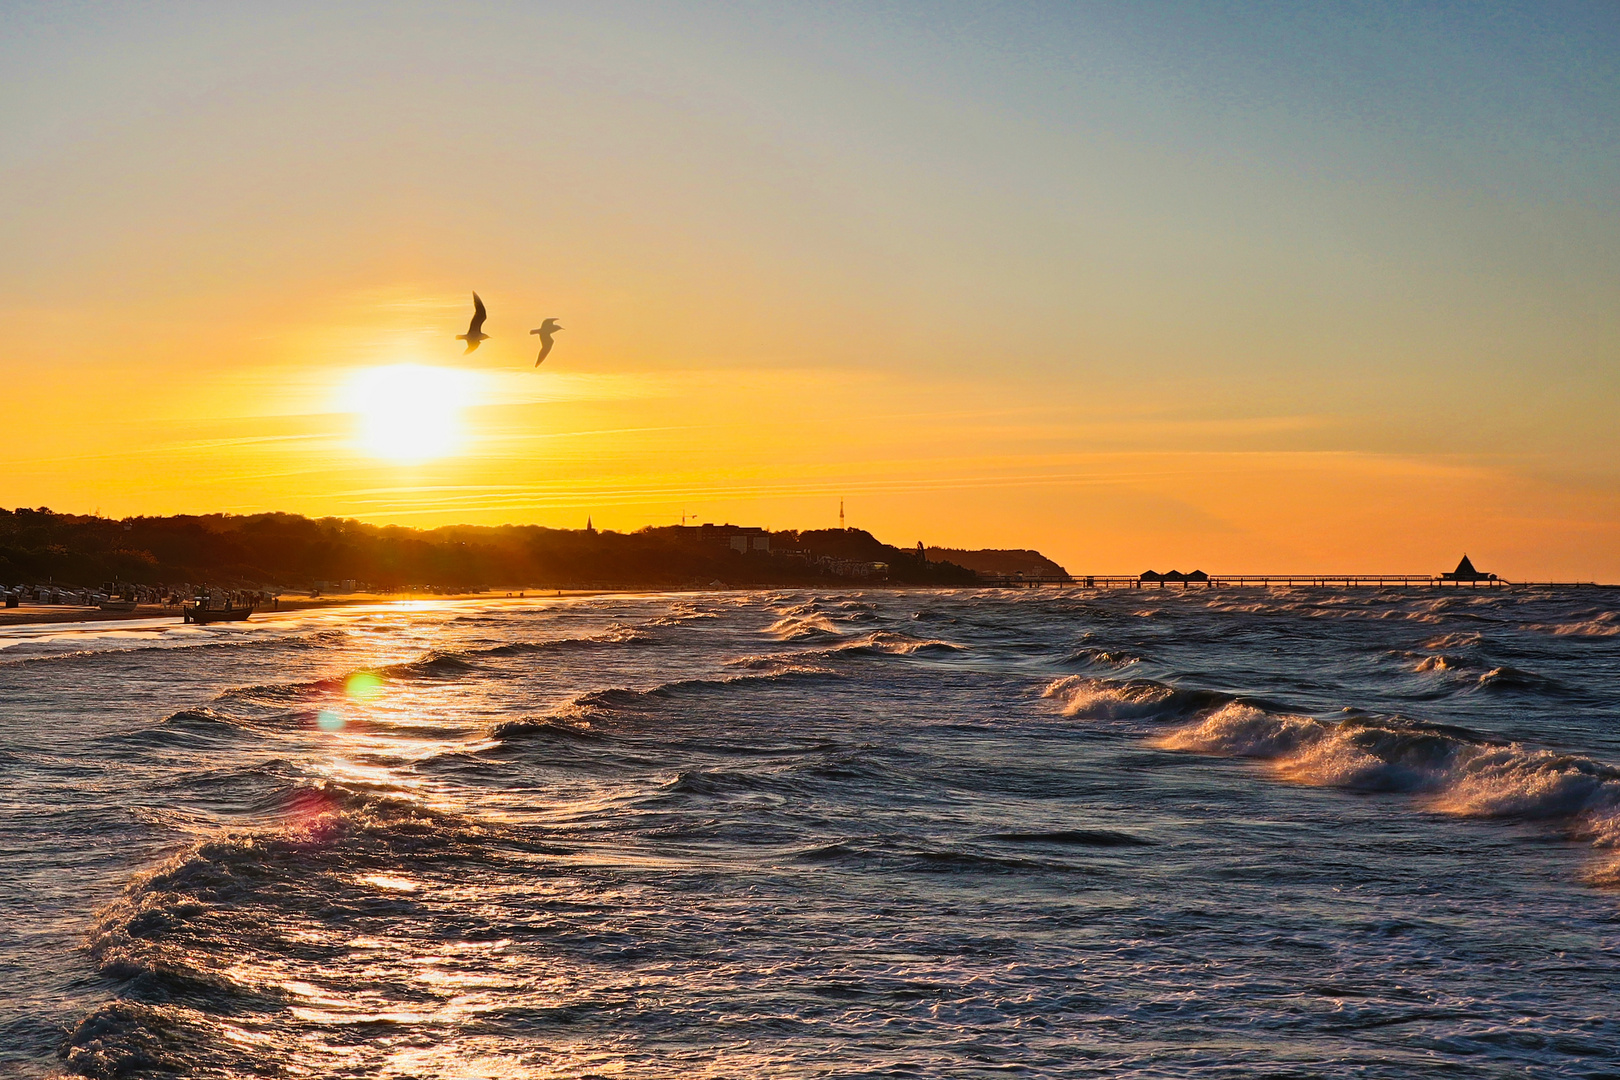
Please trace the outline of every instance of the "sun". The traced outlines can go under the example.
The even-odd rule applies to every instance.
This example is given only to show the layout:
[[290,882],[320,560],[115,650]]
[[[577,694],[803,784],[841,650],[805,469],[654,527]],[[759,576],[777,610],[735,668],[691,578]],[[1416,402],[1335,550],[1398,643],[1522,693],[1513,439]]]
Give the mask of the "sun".
[[398,364],[360,370],[349,380],[344,396],[346,409],[357,416],[359,446],[371,456],[399,463],[418,463],[459,453],[465,440],[461,412],[472,401],[472,378],[468,372],[415,364]]

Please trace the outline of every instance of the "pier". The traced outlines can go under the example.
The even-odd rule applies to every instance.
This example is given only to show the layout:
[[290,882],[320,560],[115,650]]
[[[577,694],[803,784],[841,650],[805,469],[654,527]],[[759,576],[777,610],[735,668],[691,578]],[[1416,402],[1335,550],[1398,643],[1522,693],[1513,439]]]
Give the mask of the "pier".
[[981,583],[987,587],[1012,588],[1061,587],[1106,589],[1136,589],[1293,588],[1358,589],[1400,588],[1473,589],[1579,588],[1614,589],[1620,586],[1578,581],[1536,581],[1514,582],[1495,576],[1461,579],[1435,574],[1385,574],[1381,575],[1319,574],[1245,575],[1201,574],[1196,577],[1191,575],[1146,577],[1141,575],[1083,575],[1049,576],[998,575],[981,577]]
[[1454,570],[1439,574],[1387,574],[1369,575],[1347,574],[1212,575],[1200,570],[1185,573],[1174,570],[1163,572],[1149,570],[1137,575],[981,575],[981,583],[993,587],[1037,587],[1049,585],[1101,589],[1188,588],[1282,588],[1377,589],[1468,588],[1473,589],[1574,588],[1617,588],[1590,582],[1512,582],[1477,569],[1465,553]]

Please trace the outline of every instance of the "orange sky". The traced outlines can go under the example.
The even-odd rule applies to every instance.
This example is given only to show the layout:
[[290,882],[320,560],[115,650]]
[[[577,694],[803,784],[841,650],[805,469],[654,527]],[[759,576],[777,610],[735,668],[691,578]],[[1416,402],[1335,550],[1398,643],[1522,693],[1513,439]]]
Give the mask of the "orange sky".
[[[1592,28],[1547,22],[1528,53],[1499,26],[1459,40],[1421,24],[1355,27],[1330,14],[1239,35],[1193,4],[1141,21],[1123,10],[895,8],[880,17],[851,9],[477,6],[453,30],[473,66],[446,59],[447,10],[152,9],[73,17],[25,5],[0,50],[0,188],[5,204],[0,370],[9,403],[0,444],[0,504],[122,514],[278,510],[416,524],[520,522],[623,528],[697,518],[786,528],[834,525],[841,496],[851,521],[896,544],[1038,547],[1073,570],[1436,572],[1467,550],[1482,568],[1515,578],[1620,580],[1620,324],[1614,55]],[[485,346],[460,353],[474,288],[490,307]],[[566,327],[539,373],[528,331],[549,315]],[[1312,56],[1311,66],[1253,63],[1267,36]]]

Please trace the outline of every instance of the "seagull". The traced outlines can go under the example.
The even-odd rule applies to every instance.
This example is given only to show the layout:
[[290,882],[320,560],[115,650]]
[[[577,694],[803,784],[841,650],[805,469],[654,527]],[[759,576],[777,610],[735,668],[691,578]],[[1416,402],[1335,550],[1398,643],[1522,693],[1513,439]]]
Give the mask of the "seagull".
[[554,344],[553,337],[554,332],[565,329],[556,323],[556,318],[546,318],[541,327],[530,331],[531,335],[539,335],[541,340],[541,348],[535,365],[537,369],[550,352]]
[[470,322],[468,332],[464,335],[457,335],[455,339],[465,341],[467,345],[464,355],[477,349],[480,343],[489,337],[481,331],[482,326],[486,318],[486,311],[483,303],[475,292],[473,298],[475,308],[473,316]]

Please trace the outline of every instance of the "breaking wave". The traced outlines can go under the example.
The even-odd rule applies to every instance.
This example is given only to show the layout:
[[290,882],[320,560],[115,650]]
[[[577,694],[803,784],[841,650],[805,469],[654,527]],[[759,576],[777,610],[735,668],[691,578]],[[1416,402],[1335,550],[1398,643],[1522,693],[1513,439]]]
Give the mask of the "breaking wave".
[[1484,641],[1483,635],[1477,632],[1452,632],[1435,636],[1425,640],[1422,644],[1423,648],[1439,650],[1453,650],[1479,647]]
[[1523,670],[1505,665],[1490,670],[1479,676],[1476,684],[1483,689],[1501,691],[1524,691],[1545,692],[1563,689],[1557,681]]
[[1146,718],[1166,719],[1185,716],[1232,701],[1232,696],[1213,691],[1178,688],[1149,679],[1118,680],[1075,675],[1056,680],[1044,689],[1042,696],[1063,701],[1063,711],[1066,716],[1090,719],[1116,720]]
[[838,638],[842,636],[827,616],[821,614],[788,615],[778,620],[768,628],[768,632],[784,641],[796,641],[814,639]]
[[877,631],[827,648],[744,656],[727,661],[728,665],[758,670],[785,671],[832,662],[842,658],[869,656],[906,656],[925,655],[944,656],[964,651],[962,646],[945,640],[922,638],[896,631]]
[[1526,630],[1545,632],[1559,637],[1604,638],[1620,635],[1620,619],[1614,611],[1605,611],[1586,618],[1561,623],[1541,624],[1527,624],[1522,628]]
[[1279,714],[1233,702],[1154,740],[1162,748],[1264,759],[1283,777],[1304,784],[1424,795],[1430,808],[1459,816],[1571,821],[1580,833],[1607,847],[1620,838],[1620,770],[1591,758],[1494,740],[1463,728],[1392,718],[1354,717],[1333,721],[1303,715]]
[[[1102,720],[1154,720],[1177,725],[1150,738],[1161,749],[1262,760],[1277,777],[1299,784],[1418,796],[1426,808],[1452,816],[1558,822],[1599,848],[1620,847],[1620,768],[1587,757],[1492,738],[1460,726],[1419,722],[1401,717],[1355,714],[1329,719],[1231,695],[1179,688],[1149,680],[1106,680],[1072,676],[1047,685],[1044,696],[1065,700],[1065,715]],[[1620,881],[1620,867],[1603,870]]]

